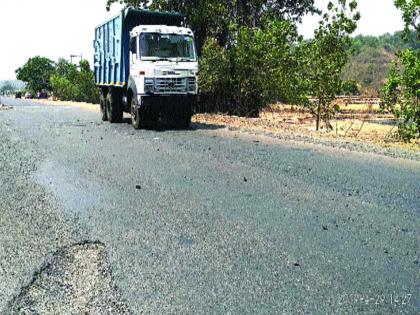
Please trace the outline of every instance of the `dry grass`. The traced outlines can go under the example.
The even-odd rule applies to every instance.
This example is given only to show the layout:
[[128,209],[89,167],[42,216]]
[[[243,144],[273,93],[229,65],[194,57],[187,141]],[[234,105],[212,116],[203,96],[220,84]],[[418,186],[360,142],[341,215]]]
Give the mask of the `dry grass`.
[[373,143],[386,147],[396,147],[418,151],[420,151],[420,141],[418,140],[408,144],[402,142],[397,139],[396,134],[397,128],[392,115],[388,114],[381,114],[378,106],[356,105],[351,105],[343,106],[341,111],[332,122],[333,130],[328,131],[324,129],[318,132],[315,131],[315,125],[313,117],[309,112],[293,106],[274,105],[261,113],[260,118],[244,118],[233,116],[210,114],[199,114],[194,117],[195,122],[210,124],[221,125],[235,129],[277,134],[285,133],[299,135],[303,135],[315,138],[343,139],[347,141],[355,141]]

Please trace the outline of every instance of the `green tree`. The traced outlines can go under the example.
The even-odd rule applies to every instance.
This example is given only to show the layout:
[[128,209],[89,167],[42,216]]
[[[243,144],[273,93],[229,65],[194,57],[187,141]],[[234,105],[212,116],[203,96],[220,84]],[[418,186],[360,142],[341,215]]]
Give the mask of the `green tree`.
[[234,100],[236,114],[243,116],[257,117],[262,109],[271,103],[280,100],[286,102],[290,102],[294,100],[299,92],[296,88],[296,75],[295,75],[297,63],[294,52],[294,47],[299,38],[295,24],[288,21],[283,21],[275,19],[267,19],[265,25],[261,28],[256,28],[240,27],[235,38],[236,45],[232,50],[233,57],[231,63],[233,68],[232,73]]
[[16,75],[17,79],[26,82],[28,85],[28,89],[34,94],[42,90],[50,90],[50,77],[55,71],[54,67],[54,63],[50,59],[43,57],[37,56],[29,59],[26,64],[16,70]]
[[64,101],[68,101],[75,100],[76,95],[77,93],[75,85],[70,81],[67,77],[58,75],[59,74],[53,74],[50,79],[53,95],[57,98]]
[[319,12],[314,5],[314,0],[297,0],[293,1],[287,0],[251,0],[247,1],[239,0],[228,0],[224,1],[216,0],[156,0],[152,1],[146,0],[107,0],[107,9],[115,2],[125,3],[128,6],[178,12],[186,15],[188,23],[192,28],[195,34],[199,53],[208,37],[215,37],[221,46],[233,45],[232,39],[233,35],[230,28],[231,22],[239,27],[245,26],[250,27],[261,27],[267,17],[283,20],[300,20],[305,14],[310,13]]
[[383,106],[393,112],[399,120],[399,133],[403,140],[408,141],[415,137],[420,137],[420,62],[419,53],[411,49],[406,49],[401,52],[393,64],[390,72],[388,81],[383,90]]
[[63,59],[59,59],[56,65],[55,73],[50,78],[52,90],[55,96],[61,100],[70,101],[75,101],[97,103],[99,99],[99,91],[96,87],[94,81],[94,76],[93,72],[90,68],[88,61],[82,60],[79,65],[79,69],[74,65]]
[[358,85],[357,81],[353,80],[349,80],[342,83],[342,93],[347,96],[352,96],[360,94],[359,86]]
[[204,112],[208,111],[213,112],[228,112],[232,110],[229,106],[231,103],[231,75],[230,77],[231,67],[229,52],[223,47],[222,48],[214,37],[209,37],[205,43],[202,52],[202,58],[200,58],[199,85],[201,96],[201,106],[200,111]]
[[[388,81],[383,89],[382,106],[386,109],[391,110],[399,121],[399,134],[404,141],[409,141],[416,137],[420,137],[420,49],[405,49],[399,53],[390,70]],[[410,27],[416,31],[418,40],[420,37],[420,27],[419,23],[420,9],[420,0],[395,0],[395,6],[403,11],[403,17],[405,24],[405,31],[402,38],[408,40]]]
[[404,36],[407,36],[410,30],[410,27],[414,28],[420,39],[420,0],[395,0],[394,3],[397,8],[403,11],[403,18],[405,25]]
[[200,87],[206,101],[206,111],[221,111],[244,116],[256,117],[264,107],[275,101],[294,101],[294,96],[298,92],[296,83],[297,79],[296,72],[297,61],[294,51],[298,36],[295,24],[291,22],[267,18],[262,28],[239,27],[232,24],[231,28],[235,45],[231,47],[221,46],[214,37],[206,41],[200,61]]
[[302,90],[306,91],[310,98],[303,98],[305,104],[311,111],[316,119],[316,130],[319,130],[320,126],[321,120],[325,123],[327,129],[331,128],[330,121],[337,109],[333,102],[342,89],[342,71],[347,62],[351,40],[349,35],[353,33],[357,26],[357,22],[360,18],[360,14],[356,11],[357,5],[357,1],[351,1],[347,7],[345,0],[338,0],[338,7],[330,2],[328,6],[329,12],[324,14],[318,28],[315,32],[315,38],[309,41],[303,42],[299,50],[301,66],[301,81]]
[[99,90],[96,86],[94,80],[94,74],[90,67],[89,62],[85,60],[82,60],[79,65],[80,69],[76,79],[75,85],[77,89],[77,93],[76,100],[91,103],[99,103]]
[[[186,15],[188,23],[194,31],[200,56],[200,84],[204,102],[204,107],[212,111],[224,110],[243,116],[256,116],[263,107],[273,100],[282,99],[290,99],[291,91],[296,92],[295,85],[293,81],[296,76],[291,71],[296,63],[291,57],[292,45],[297,38],[296,23],[307,13],[319,12],[314,5],[314,0],[280,0],[276,1],[268,0],[229,0],[225,1],[215,0],[156,0],[152,1],[144,0],[124,0],[119,2],[136,7],[179,12]],[[107,8],[118,0],[107,0]]]

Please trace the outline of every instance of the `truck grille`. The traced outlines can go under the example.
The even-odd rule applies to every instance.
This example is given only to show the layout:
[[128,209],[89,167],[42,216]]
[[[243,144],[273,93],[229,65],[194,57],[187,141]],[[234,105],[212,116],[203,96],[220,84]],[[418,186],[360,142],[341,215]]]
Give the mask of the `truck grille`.
[[155,92],[160,93],[186,93],[187,91],[187,78],[156,78]]

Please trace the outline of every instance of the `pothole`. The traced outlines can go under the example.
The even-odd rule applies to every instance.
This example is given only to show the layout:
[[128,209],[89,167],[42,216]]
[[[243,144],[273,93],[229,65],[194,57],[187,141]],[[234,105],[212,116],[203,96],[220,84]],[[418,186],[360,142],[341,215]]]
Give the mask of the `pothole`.
[[109,266],[107,260],[105,246],[101,243],[81,243],[59,250],[46,261],[41,269],[35,273],[29,285],[21,290],[20,294],[10,302],[4,314],[131,314],[130,310],[121,297],[113,283]]

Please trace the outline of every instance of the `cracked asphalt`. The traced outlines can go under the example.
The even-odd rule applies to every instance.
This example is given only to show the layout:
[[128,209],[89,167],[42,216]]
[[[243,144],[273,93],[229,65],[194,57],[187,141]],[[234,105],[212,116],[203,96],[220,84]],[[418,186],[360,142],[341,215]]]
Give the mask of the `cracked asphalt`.
[[[213,126],[194,124],[190,130],[160,132],[149,130],[135,131],[128,123],[113,125],[101,122],[98,113],[78,108],[50,106],[6,98],[5,103],[13,108],[0,111],[0,311],[6,314],[71,314],[85,312],[95,314],[115,313],[242,314],[417,314],[420,309],[420,162],[312,144],[247,135]],[[89,294],[83,294],[83,278],[92,289]],[[79,244],[102,244],[94,248]],[[70,251],[57,257],[66,248]]]

